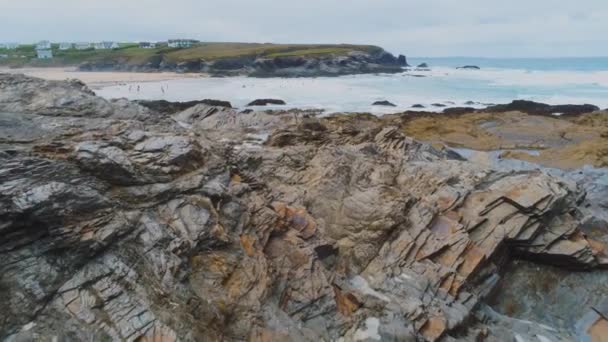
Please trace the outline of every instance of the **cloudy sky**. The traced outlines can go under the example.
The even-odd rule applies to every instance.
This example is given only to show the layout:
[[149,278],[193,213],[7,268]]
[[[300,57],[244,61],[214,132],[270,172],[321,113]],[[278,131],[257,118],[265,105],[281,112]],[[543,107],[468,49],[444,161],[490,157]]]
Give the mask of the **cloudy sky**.
[[307,43],[360,43],[380,45],[394,53],[403,53],[411,56],[555,57],[564,56],[608,56],[608,0],[583,0],[573,1],[549,0],[278,0],[0,0],[0,41],[32,42],[37,40],[72,41],[116,40],[125,41],[148,40],[163,40],[168,38],[189,37],[205,41],[229,41]]

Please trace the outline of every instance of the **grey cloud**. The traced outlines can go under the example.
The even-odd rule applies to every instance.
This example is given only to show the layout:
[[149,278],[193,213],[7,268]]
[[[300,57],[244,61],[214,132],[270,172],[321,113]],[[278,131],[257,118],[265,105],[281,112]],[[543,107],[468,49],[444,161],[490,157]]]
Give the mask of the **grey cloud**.
[[[0,41],[16,41],[31,42],[42,39],[59,40],[159,40],[178,37],[190,37],[207,41],[244,41],[310,43],[364,43],[380,45],[396,53],[431,56],[459,55],[482,56],[527,56],[608,55],[608,39],[605,34],[608,30],[608,3],[604,0],[580,0],[575,3],[551,0],[515,0],[507,1],[485,0],[349,0],[310,0],[306,1],[268,0],[230,0],[216,1],[176,0],[168,1],[146,0],[131,1],[123,0],[0,0]],[[577,49],[566,49],[574,45]]]

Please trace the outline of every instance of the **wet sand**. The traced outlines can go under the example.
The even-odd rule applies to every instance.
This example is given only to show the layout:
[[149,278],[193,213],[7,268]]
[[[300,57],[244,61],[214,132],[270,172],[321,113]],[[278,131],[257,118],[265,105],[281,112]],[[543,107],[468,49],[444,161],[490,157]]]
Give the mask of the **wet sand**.
[[22,68],[16,69],[0,68],[0,73],[16,73],[51,80],[79,79],[84,82],[90,87],[96,89],[103,87],[128,83],[136,83],[165,81],[177,79],[207,77],[203,74],[186,74],[169,72],[155,73],[119,72],[87,72],[79,71],[73,68]]

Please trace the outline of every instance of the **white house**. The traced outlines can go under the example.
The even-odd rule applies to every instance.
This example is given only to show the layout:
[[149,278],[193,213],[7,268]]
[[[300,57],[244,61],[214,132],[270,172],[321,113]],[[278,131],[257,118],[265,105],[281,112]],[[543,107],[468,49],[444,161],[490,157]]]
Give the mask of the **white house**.
[[177,39],[173,40],[169,40],[168,42],[168,46],[172,48],[188,48],[192,47],[195,42],[194,40],[188,39]]
[[74,45],[77,50],[83,50],[90,49],[92,46],[92,44],[87,42],[77,42],[79,43],[75,43]]
[[18,48],[19,47],[19,43],[4,43],[2,47],[5,49],[13,50]]
[[148,49],[152,49],[156,48],[157,44],[153,42],[140,42],[139,45],[140,48]]
[[41,41],[37,43],[36,48],[36,50],[44,50],[51,49],[51,44],[50,42],[45,40],[46,41]]
[[64,42],[59,44],[59,50],[69,50],[73,48],[73,44],[71,43]]
[[120,47],[118,43],[116,42],[104,41],[106,42],[99,42],[94,44],[94,48],[97,49],[116,49]]
[[40,59],[52,59],[53,57],[52,50],[48,49],[38,49],[36,50],[37,54],[37,58]]

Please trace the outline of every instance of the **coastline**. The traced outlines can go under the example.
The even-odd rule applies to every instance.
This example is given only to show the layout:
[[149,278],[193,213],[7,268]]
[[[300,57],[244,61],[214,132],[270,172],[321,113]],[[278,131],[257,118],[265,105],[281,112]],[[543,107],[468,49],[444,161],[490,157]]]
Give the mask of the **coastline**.
[[82,81],[93,89],[99,89],[105,87],[118,85],[126,83],[142,83],[167,81],[181,79],[208,77],[206,74],[193,74],[170,72],[131,72],[109,71],[80,71],[75,67],[53,67],[45,68],[41,67],[13,68],[1,67],[0,73],[22,74],[47,80],[55,80],[78,79]]
[[[276,89],[269,87],[269,82],[278,83],[283,90],[289,84],[295,85],[307,82],[319,84],[320,80],[313,78],[305,79],[278,79],[274,80],[236,77],[222,78],[221,84],[213,83],[214,78],[204,74],[165,72],[80,71],[73,67],[63,68],[30,68],[12,69],[0,68],[0,73],[22,74],[47,80],[79,79],[101,96],[107,98],[126,98],[130,100],[141,100],[179,102],[186,103],[203,99],[224,100],[236,108],[260,110],[283,111],[316,110],[322,112],[324,116],[347,114],[367,113],[390,120],[394,117],[407,135],[424,142],[489,153],[496,153],[498,157],[535,163],[542,166],[573,170],[584,166],[603,167],[608,166],[604,150],[606,121],[602,115],[592,114],[607,112],[596,106],[583,104],[551,105],[529,101],[515,101],[509,104],[499,105],[479,102],[471,103],[445,101],[419,108],[414,105],[409,107],[377,106],[372,105],[373,98],[368,99],[369,106],[360,110],[333,110],[325,105],[311,106],[276,93]],[[266,96],[287,100],[287,105],[254,106],[250,107],[247,103]],[[231,83],[237,82],[241,101],[236,101],[228,96],[232,88],[225,88],[226,82]],[[173,83],[169,92],[156,85],[162,82],[185,80],[185,84]],[[197,79],[203,81],[196,88],[205,92],[187,92],[192,86],[191,81]],[[141,92],[130,92],[130,85],[141,85]],[[346,91],[344,86],[334,88],[334,93]],[[320,86],[324,93],[334,87]],[[548,126],[553,128],[547,132],[541,128]],[[304,96],[300,91],[297,96]]]

